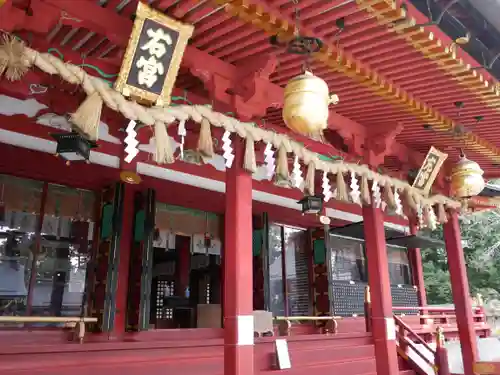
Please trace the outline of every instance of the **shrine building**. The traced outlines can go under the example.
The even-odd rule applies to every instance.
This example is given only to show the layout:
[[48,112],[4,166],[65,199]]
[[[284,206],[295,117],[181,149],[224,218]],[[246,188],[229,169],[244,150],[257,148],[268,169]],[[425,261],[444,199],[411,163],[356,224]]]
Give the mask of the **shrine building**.
[[[470,295],[459,218],[499,207],[499,188],[490,181],[500,177],[500,68],[494,46],[500,44],[499,5],[488,8],[476,0],[139,0],[0,0],[0,374],[5,375],[163,375],[344,374],[355,375],[500,374],[500,363],[483,359],[480,348],[491,334],[480,297]],[[453,307],[428,306],[421,251],[446,252],[453,298]],[[432,232],[442,227],[444,242]],[[458,340],[460,345],[454,355],[450,345]]]

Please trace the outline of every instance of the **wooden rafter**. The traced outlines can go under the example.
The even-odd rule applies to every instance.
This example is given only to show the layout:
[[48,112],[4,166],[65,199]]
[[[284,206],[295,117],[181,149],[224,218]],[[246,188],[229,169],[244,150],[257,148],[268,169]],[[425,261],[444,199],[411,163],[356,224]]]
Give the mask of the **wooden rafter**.
[[[322,62],[331,69],[339,71],[363,85],[370,88],[374,92],[402,109],[411,113],[433,127],[437,132],[451,133],[456,125],[452,119],[427,105],[405,90],[394,84],[362,62],[332,43],[327,43],[320,51],[314,54],[314,58]],[[296,25],[293,20],[285,16],[277,9],[257,0],[214,0],[217,5],[226,4],[225,10],[238,17],[245,22],[250,23],[271,35],[279,35],[281,40],[289,40],[294,37],[296,30]],[[500,162],[500,148],[472,133],[464,133],[456,137],[467,149],[472,150],[486,156],[494,162]],[[398,9],[393,2],[391,8],[386,14],[394,19],[404,18],[403,10]],[[301,23],[299,26],[302,33],[309,35],[316,35]],[[377,3],[375,0],[370,3]]]

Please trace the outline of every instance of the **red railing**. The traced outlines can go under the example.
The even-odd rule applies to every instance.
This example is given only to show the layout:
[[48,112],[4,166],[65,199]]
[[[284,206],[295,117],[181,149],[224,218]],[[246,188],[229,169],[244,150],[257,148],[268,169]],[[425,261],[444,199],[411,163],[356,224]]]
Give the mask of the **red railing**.
[[[454,308],[444,307],[432,307],[427,306],[423,307],[392,307],[395,314],[403,318],[407,323],[410,322],[412,317],[416,318],[421,327],[418,331],[420,334],[425,335],[430,339],[433,332],[436,327],[442,327],[444,331],[447,335],[455,333],[458,331],[455,310]],[[487,323],[486,315],[482,307],[473,307],[473,314],[474,328],[483,332],[478,335],[486,337],[490,335],[490,328]],[[418,314],[408,314],[408,312],[415,312]]]
[[[423,362],[438,375],[450,375],[447,352],[443,345],[444,343],[442,328],[438,328],[436,334],[436,339],[437,347],[434,349],[397,316],[394,316],[397,332],[397,342],[399,355],[413,366],[417,367],[422,373],[430,373],[420,364]],[[421,347],[417,346],[419,344],[433,356],[432,360],[426,355],[425,355]],[[410,347],[415,356],[410,355]]]
[[500,375],[500,361],[496,362],[477,362],[474,367],[474,372],[478,375]]

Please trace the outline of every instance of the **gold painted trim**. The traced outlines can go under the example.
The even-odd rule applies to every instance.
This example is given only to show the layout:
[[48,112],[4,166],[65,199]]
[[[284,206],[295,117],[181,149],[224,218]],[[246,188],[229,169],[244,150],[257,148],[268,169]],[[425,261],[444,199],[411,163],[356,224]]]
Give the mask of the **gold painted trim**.
[[[437,111],[418,101],[409,93],[398,87],[395,87],[376,72],[372,70],[361,62],[356,60],[340,48],[332,44],[323,46],[321,50],[313,55],[315,59],[322,62],[333,70],[341,72],[345,75],[368,87],[378,95],[383,97],[388,101],[400,107],[433,126],[434,130],[444,132],[450,132],[455,126],[454,122]],[[290,40],[295,36],[296,26],[280,18],[280,14],[276,12],[272,14],[252,4],[247,0],[211,0],[224,8],[226,12],[262,30],[271,35],[277,35],[282,42]],[[500,162],[500,149],[487,141],[471,133],[467,133],[456,137],[467,149],[472,150],[488,157],[495,162]],[[373,4],[370,9],[378,10],[390,17],[398,15],[398,19],[403,20],[406,15],[405,11],[397,8],[394,0],[366,0]],[[411,26],[409,30],[414,34],[418,34],[422,28]],[[355,0],[359,3],[366,1],[364,0]],[[446,55],[451,58],[449,51]]]
[[[118,77],[115,83],[115,89],[127,97],[131,97],[139,101],[144,101],[161,106],[170,105],[171,95],[178,73],[183,55],[188,42],[194,31],[194,26],[181,23],[149,7],[139,1],[136,13],[136,17],[131,35],[124,56]],[[160,95],[149,92],[126,83],[131,70],[133,61],[145,20],[148,19],[159,23],[180,33],[172,55],[172,59],[167,72],[162,90]]]
[[[396,33],[404,39],[417,50],[421,52],[425,57],[436,62],[439,69],[450,75],[456,80],[458,84],[465,87],[471,91],[486,105],[500,112],[500,91],[498,82],[490,82],[483,75],[479,73],[457,56],[455,43],[447,47],[441,39],[435,38],[434,34],[421,26],[415,29],[416,19],[407,17],[406,11],[400,8],[402,22],[396,26],[388,26],[388,31]],[[356,0],[359,9],[363,9],[375,16],[380,25],[386,25],[392,22],[388,22],[388,12],[392,12],[394,8],[394,2],[391,0]],[[490,151],[496,154],[499,149],[486,143],[474,134],[467,138],[469,142],[476,143],[481,147],[490,148]],[[482,153],[487,155],[487,151]]]

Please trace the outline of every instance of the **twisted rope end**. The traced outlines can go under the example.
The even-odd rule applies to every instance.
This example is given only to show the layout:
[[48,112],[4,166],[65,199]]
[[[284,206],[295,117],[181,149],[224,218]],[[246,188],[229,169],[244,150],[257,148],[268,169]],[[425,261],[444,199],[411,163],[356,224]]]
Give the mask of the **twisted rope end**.
[[28,72],[30,65],[28,60],[25,55],[25,46],[24,42],[8,34],[3,34],[0,41],[0,76],[4,75],[7,80],[12,81],[18,81]]

